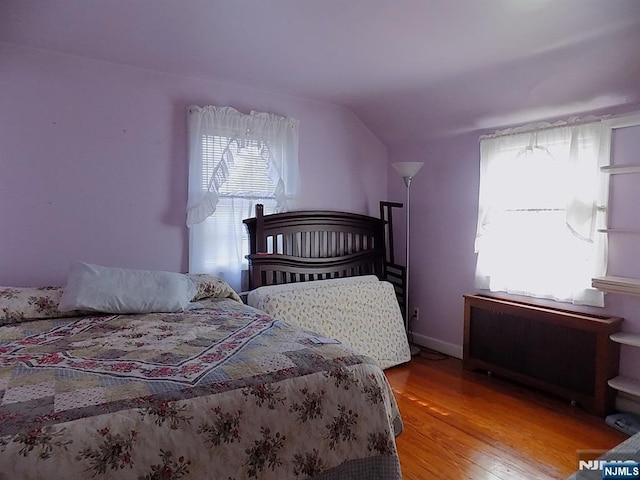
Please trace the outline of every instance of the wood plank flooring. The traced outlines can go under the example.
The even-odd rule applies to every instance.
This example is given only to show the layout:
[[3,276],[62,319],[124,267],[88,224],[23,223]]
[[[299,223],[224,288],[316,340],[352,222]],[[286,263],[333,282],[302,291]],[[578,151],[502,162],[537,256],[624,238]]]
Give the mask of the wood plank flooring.
[[489,377],[480,373],[464,371],[460,360],[426,352],[406,364],[385,371],[394,390],[404,422],[404,431],[397,439],[404,479],[413,480],[439,479],[462,480],[564,479],[577,469],[577,455],[579,450],[607,450],[628,437],[608,426],[602,419],[570,406],[568,402],[496,377]]

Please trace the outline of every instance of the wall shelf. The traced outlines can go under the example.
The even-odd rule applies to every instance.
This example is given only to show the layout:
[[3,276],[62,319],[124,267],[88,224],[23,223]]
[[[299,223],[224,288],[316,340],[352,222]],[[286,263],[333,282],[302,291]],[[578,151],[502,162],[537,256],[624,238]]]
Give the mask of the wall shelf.
[[600,233],[607,233],[607,234],[611,233],[616,234],[620,233],[629,234],[640,234],[640,230],[627,229],[613,228],[601,228],[603,229],[598,229],[596,230]]
[[592,287],[607,292],[631,295],[640,295],[640,279],[615,276],[605,276],[603,277],[597,277],[592,279]]
[[640,396],[640,381],[630,377],[622,376],[618,376],[613,378],[608,381],[608,385],[613,389],[637,396]]
[[640,165],[630,164],[624,165],[610,165],[601,167],[601,171],[605,173],[612,174],[623,174],[636,173],[640,173]]
[[617,343],[639,347],[640,347],[640,334],[638,334],[627,332],[618,332],[609,336],[611,340]]

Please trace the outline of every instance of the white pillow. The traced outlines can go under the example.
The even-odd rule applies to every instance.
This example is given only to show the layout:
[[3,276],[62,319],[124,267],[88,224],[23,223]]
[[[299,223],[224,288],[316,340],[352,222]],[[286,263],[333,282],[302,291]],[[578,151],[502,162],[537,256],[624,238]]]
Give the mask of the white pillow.
[[184,274],[170,272],[138,270],[106,267],[83,263],[75,263],[72,268],[58,308],[62,312],[76,310],[116,313],[176,312],[187,309],[197,290],[194,282]]

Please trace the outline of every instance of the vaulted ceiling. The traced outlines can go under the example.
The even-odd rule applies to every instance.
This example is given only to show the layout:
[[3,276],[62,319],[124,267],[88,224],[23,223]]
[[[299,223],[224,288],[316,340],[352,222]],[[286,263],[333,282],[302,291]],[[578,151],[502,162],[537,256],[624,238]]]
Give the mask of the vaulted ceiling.
[[640,0],[0,0],[0,41],[8,42],[143,68],[254,87],[264,90],[339,104],[351,110],[387,145],[421,141],[428,137],[503,126],[568,115],[636,108],[640,105]]

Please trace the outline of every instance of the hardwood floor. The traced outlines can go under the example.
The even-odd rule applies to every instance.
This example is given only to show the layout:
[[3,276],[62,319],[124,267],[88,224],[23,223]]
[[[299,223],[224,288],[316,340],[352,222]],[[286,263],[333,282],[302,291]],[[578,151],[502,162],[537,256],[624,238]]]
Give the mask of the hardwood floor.
[[394,390],[404,422],[404,431],[397,439],[404,479],[488,480],[543,479],[564,479],[577,469],[577,455],[579,450],[607,450],[628,437],[605,424],[604,419],[590,415],[562,400],[499,378],[462,370],[461,360],[424,352],[407,364],[386,370],[387,376]]

